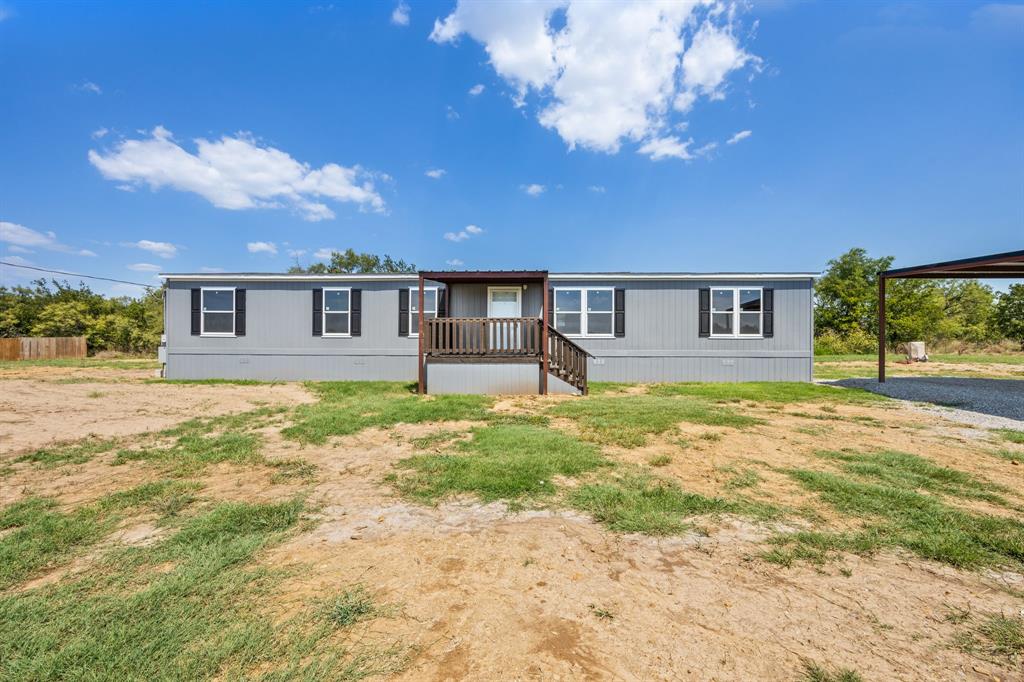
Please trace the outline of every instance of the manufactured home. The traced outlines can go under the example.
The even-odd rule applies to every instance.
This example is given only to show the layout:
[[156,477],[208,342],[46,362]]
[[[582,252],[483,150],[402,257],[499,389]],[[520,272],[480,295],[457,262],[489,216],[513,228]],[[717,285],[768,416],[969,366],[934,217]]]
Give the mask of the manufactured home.
[[810,381],[813,368],[813,273],[550,273],[546,271],[439,271],[408,274],[342,274],[330,275],[257,273],[165,274],[165,346],[160,350],[167,379],[351,380],[417,381],[421,393],[586,393],[588,381],[645,382],[712,381]]

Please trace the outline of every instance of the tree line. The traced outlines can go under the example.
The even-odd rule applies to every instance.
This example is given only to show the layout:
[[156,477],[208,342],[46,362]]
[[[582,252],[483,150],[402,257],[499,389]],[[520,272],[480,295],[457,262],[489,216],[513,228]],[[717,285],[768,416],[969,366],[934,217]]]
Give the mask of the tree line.
[[[113,351],[132,353],[155,353],[163,328],[163,289],[151,289],[143,297],[104,297],[83,284],[73,287],[67,282],[39,279],[28,286],[0,287],[0,336],[85,336],[90,352]],[[908,280],[890,280],[887,286],[887,343],[893,348],[906,341],[959,342],[965,349],[1009,339],[1024,346],[1024,284],[1013,284],[1002,294],[975,280]],[[877,347],[877,273],[890,268],[893,257],[871,258],[864,249],[854,248],[831,261],[815,288],[815,343],[818,354],[873,353]],[[310,274],[416,272],[416,266],[403,260],[350,250],[332,253],[330,260],[306,266],[294,265],[288,272]]]
[[[1006,293],[995,292],[991,287],[972,279],[890,279],[886,286],[886,344],[893,349],[908,341],[924,341],[930,344],[956,342],[963,348],[978,347],[1008,339],[1024,346],[1024,284],[1012,284]],[[815,324],[816,352],[820,354],[871,353],[877,351],[878,319],[878,273],[890,268],[894,257],[871,258],[863,248],[853,248],[830,262],[815,287]]]

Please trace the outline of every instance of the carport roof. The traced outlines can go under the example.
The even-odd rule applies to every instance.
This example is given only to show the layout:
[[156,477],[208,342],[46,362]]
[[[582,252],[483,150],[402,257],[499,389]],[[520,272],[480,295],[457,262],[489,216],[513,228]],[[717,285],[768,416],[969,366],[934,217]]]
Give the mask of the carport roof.
[[889,270],[879,273],[881,278],[1024,278],[1024,250],[971,258]]

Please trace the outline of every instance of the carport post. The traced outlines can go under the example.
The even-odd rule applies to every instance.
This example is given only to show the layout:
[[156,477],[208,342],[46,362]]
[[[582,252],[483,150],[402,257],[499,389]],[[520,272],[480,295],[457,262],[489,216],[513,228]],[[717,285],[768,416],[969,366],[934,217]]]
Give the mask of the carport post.
[[885,313],[886,279],[880,272],[878,279],[878,379],[879,383],[885,383],[885,378],[886,342]]

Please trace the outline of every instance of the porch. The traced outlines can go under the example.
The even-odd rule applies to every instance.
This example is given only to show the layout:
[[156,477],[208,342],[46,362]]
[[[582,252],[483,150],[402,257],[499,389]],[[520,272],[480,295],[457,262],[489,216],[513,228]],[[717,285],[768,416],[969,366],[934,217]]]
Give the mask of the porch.
[[590,354],[550,325],[552,304],[546,271],[485,271],[481,272],[421,272],[415,300],[410,307],[417,317],[415,326],[419,331],[419,392],[527,393],[571,392],[585,394],[587,390],[587,360]]

